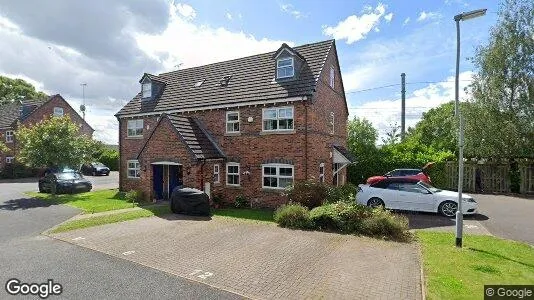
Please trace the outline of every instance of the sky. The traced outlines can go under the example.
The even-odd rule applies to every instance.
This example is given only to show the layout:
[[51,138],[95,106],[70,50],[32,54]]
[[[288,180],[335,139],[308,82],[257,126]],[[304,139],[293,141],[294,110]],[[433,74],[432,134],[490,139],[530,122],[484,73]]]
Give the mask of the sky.
[[[219,1],[197,0],[190,1],[168,0],[102,0],[82,1],[60,0],[37,1],[25,0],[0,0],[0,75],[25,79],[47,94],[61,94],[76,110],[83,103],[81,83],[85,83],[85,100],[88,122],[95,130],[94,137],[109,144],[118,144],[118,123],[114,114],[140,91],[139,80],[144,72],[154,74],[277,50],[283,42],[293,46],[335,38],[351,120],[354,116],[371,120],[382,138],[394,125],[400,125],[400,73],[406,73],[406,126],[414,126],[425,111],[454,99],[454,84],[456,49],[456,30],[453,15],[481,8],[488,8],[486,16],[461,23],[461,45],[460,84],[461,92],[470,82],[475,68],[468,58],[473,56],[476,47],[487,42],[490,30],[497,20],[498,2],[477,0],[389,1],[326,0],[258,1],[233,0]],[[462,91],[461,98],[469,97]]]

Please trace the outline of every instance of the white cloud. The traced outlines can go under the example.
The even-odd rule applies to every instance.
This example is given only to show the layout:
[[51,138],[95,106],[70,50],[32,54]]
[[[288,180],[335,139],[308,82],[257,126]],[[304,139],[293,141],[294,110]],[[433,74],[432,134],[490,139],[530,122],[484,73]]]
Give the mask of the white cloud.
[[[406,95],[406,129],[414,126],[422,118],[422,113],[440,105],[454,100],[454,76],[450,76],[442,82],[430,84],[423,88],[416,90]],[[390,130],[390,126],[395,123],[400,126],[401,122],[401,103],[400,94],[394,99],[389,99],[367,102],[361,105],[355,106],[349,105],[349,117],[351,120],[355,116],[368,119],[379,131],[379,142],[384,137],[386,132]],[[471,71],[460,72],[460,92],[461,100],[465,101],[468,97],[462,90],[469,85],[474,73]]]
[[280,4],[280,10],[291,15],[296,19],[301,19],[299,18],[308,17],[300,11],[293,8],[295,7],[291,4]]
[[393,17],[393,13],[390,13],[386,15],[385,14],[384,18],[388,23],[391,22],[391,21]]
[[334,27],[323,25],[323,35],[331,36],[335,39],[345,39],[348,45],[365,38],[367,34],[379,24],[380,18],[385,14],[386,6],[381,3],[379,3],[376,8],[366,7],[363,14],[359,16],[357,15],[352,15],[341,21]]
[[226,18],[229,20],[233,20],[233,17],[231,13],[227,12],[226,14]]
[[[207,25],[197,26],[181,16],[171,9],[171,14],[169,23],[166,29],[160,34],[153,35],[147,34],[137,34],[136,38],[139,48],[151,57],[159,61],[165,70],[174,70],[176,65],[182,64],[181,68],[192,67],[225,60],[276,50],[284,41],[280,41],[265,39],[257,39],[252,35],[241,32],[233,32],[221,27],[217,28],[213,28]],[[176,41],[187,41],[187,43],[181,43]],[[291,42],[285,42],[291,45]]]
[[437,19],[441,17],[441,16],[439,13],[435,12],[428,12],[422,11],[417,19],[418,22],[421,22],[427,20]]
[[187,19],[190,20],[194,19],[196,16],[196,11],[190,5],[186,4],[179,3],[175,5],[175,8],[179,13],[180,14]]
[[407,25],[410,21],[411,20],[410,17],[407,17],[403,22],[403,26]]

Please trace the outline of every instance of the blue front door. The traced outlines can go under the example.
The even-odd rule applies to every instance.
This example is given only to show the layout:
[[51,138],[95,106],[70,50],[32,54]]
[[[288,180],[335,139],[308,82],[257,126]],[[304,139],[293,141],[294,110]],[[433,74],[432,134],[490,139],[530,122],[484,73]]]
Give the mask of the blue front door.
[[169,193],[171,194],[175,187],[183,185],[182,170],[182,166],[180,165],[169,165]]
[[163,199],[163,182],[164,184],[163,177],[163,165],[153,165],[153,188],[155,195],[156,199],[159,200]]

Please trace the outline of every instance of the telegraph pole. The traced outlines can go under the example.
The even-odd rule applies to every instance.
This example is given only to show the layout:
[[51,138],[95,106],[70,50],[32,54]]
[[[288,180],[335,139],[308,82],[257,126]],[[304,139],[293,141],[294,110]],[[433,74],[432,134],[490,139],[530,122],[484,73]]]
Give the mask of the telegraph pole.
[[401,73],[401,140],[403,141],[405,137],[405,117],[406,113],[405,110],[405,78],[406,74],[405,73]]

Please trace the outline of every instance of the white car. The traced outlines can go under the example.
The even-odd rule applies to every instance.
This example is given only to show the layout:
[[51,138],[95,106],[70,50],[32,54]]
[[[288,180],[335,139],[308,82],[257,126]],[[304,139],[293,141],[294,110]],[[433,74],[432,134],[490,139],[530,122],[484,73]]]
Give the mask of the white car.
[[[388,209],[392,209],[427,212],[437,212],[447,217],[454,217],[458,208],[458,193],[451,191],[441,190],[434,187],[417,179],[395,177],[385,179],[370,185],[359,184],[356,199],[358,203],[374,207],[383,206]],[[463,214],[477,214],[478,203],[470,196],[466,194],[462,194],[462,208]]]

